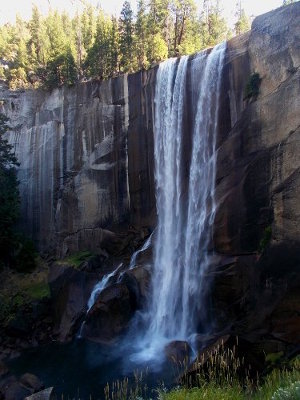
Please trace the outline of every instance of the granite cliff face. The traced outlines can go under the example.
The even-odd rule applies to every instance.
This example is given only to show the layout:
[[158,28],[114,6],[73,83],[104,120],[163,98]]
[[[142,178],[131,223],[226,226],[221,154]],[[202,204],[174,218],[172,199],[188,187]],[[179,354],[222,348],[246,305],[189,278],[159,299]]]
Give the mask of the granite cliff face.
[[[299,297],[300,231],[300,135],[299,131],[300,81],[300,2],[256,18],[249,33],[228,41],[221,91],[217,156],[216,200],[218,205],[211,244],[216,254],[215,263],[210,267],[212,313],[218,313],[215,329],[247,334],[253,340],[269,335],[286,343],[296,343],[300,328],[298,304]],[[10,92],[2,88],[1,95],[4,110],[11,119],[14,130],[9,136],[16,149],[21,165],[19,175],[21,186],[23,228],[36,240],[40,250],[44,252],[55,252],[60,256],[80,250],[100,251],[114,244],[118,247],[122,237],[134,226],[138,230],[155,227],[156,219],[154,180],[153,122],[156,69],[150,70],[101,82],[87,82],[72,88],[58,89],[49,94],[40,91]],[[194,92],[197,88],[191,85],[192,79],[188,76],[186,85],[191,97],[185,107],[185,126],[184,161],[188,165],[190,161],[190,125],[189,116],[192,109]],[[245,89],[254,72],[261,80],[258,96],[249,94],[245,99]]]
[[155,212],[155,205],[153,187],[153,160],[152,151],[153,145],[152,122],[155,70],[101,82],[92,82],[84,83],[70,89],[57,89],[50,93],[39,91],[13,92],[1,91],[5,111],[10,117],[14,130],[9,136],[10,142],[14,144],[21,165],[19,170],[20,188],[22,203],[22,227],[37,243],[39,249],[43,252],[57,252],[61,256],[83,249],[94,250],[106,239],[111,240],[112,233],[107,228],[116,227],[113,231],[120,231],[124,226],[149,224],[150,218]]

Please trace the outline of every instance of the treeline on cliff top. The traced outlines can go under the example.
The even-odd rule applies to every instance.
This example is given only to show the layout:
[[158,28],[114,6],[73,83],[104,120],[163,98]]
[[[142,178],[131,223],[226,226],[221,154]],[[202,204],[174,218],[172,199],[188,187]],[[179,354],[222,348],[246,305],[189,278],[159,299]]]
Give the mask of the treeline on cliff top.
[[51,10],[46,17],[41,14],[37,6],[33,6],[31,20],[25,21],[18,15],[15,24],[6,24],[0,28],[0,79],[7,81],[11,89],[44,87],[49,89],[63,85],[71,85],[81,80],[92,79],[104,79],[128,72],[129,73],[148,68],[169,57],[190,54],[225,40],[234,33],[239,34],[250,28],[249,20],[242,7],[241,0],[237,1],[235,33],[229,28],[222,14],[219,0],[202,0],[202,11],[199,16],[195,0],[138,0],[136,16],[129,2],[125,1],[119,18],[105,14],[102,9],[85,3],[85,9],[72,18],[67,14]]

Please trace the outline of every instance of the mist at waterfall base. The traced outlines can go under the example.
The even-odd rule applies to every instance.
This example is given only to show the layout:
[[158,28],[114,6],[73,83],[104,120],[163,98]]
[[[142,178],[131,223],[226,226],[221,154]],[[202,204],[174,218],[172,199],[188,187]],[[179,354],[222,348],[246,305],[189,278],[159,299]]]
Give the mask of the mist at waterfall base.
[[[49,386],[55,386],[59,392],[74,396],[86,398],[90,395],[103,396],[103,390],[106,384],[126,376],[133,377],[133,370],[151,368],[147,381],[148,386],[155,388],[160,381],[171,382],[174,376],[166,362],[164,347],[173,340],[187,341],[193,348],[193,339],[197,333],[206,333],[210,328],[205,299],[208,283],[205,277],[211,256],[209,251],[216,206],[214,194],[216,159],[216,140],[218,128],[219,96],[226,44],[221,44],[210,50],[202,52],[194,56],[168,60],[159,65],[156,81],[155,104],[155,138],[154,143],[156,198],[158,221],[156,231],[132,257],[129,268],[133,268],[140,253],[151,245],[153,249],[152,280],[148,303],[143,310],[137,312],[126,335],[111,345],[105,346],[78,339],[71,344],[63,345],[56,344],[24,352],[20,358],[10,363],[16,374],[25,370],[36,374]],[[104,277],[94,288],[87,309],[91,308],[95,300],[107,285],[116,271]],[[187,139],[185,125],[188,112],[191,148],[188,164],[183,157]],[[187,84],[191,87],[191,99],[187,99]]]
[[112,388],[112,383],[118,381],[128,378],[129,384],[129,388],[134,387],[135,381],[135,371],[143,375],[143,387],[147,384],[149,397],[156,398],[157,396],[156,390],[163,383],[166,387],[170,387],[173,383],[176,376],[175,372],[169,368],[163,368],[162,371],[152,371],[146,365],[142,366],[127,362],[128,354],[123,353],[118,348],[118,342],[111,345],[102,345],[81,339],[77,339],[71,343],[65,344],[52,343],[53,344],[27,350],[25,350],[19,358],[10,360],[7,364],[12,372],[19,377],[26,372],[34,374],[48,387],[54,386],[58,399],[64,398],[78,400],[104,399],[104,390],[108,382]]

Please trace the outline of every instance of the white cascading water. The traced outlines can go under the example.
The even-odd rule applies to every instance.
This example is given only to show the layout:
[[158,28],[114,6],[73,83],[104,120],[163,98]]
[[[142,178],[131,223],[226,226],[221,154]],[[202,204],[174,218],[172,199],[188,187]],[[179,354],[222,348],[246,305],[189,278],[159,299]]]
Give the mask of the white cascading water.
[[158,219],[157,234],[154,246],[154,267],[152,279],[152,294],[147,312],[144,316],[146,323],[146,333],[141,344],[141,351],[132,358],[138,361],[157,357],[165,343],[175,339],[180,340],[189,340],[196,331],[204,311],[201,307],[205,290],[205,274],[208,264],[208,249],[216,207],[214,196],[216,160],[216,141],[219,105],[219,95],[226,44],[215,46],[213,50],[200,53],[191,61],[191,73],[194,97],[191,101],[196,102],[195,116],[192,132],[192,143],[188,182],[188,187],[184,184],[183,145],[185,140],[183,127],[184,109],[186,102],[186,93],[188,57],[183,57],[179,60],[172,59],[160,64],[157,75],[155,99],[155,162],[156,196]]
[[95,285],[88,301],[87,308],[88,306],[87,313],[88,313],[95,303],[95,302],[103,290],[108,287],[110,279],[115,276],[116,276],[123,264],[121,262],[115,270],[108,274],[104,275],[100,281]]
[[[93,306],[98,298],[105,288],[107,288],[109,285],[111,278],[117,275],[118,271],[120,270],[123,265],[121,262],[115,270],[108,274],[104,275],[100,281],[95,285],[92,291],[87,304],[87,307],[86,316],[90,310]],[[84,320],[81,325],[78,333],[77,338],[82,338],[84,333],[84,329],[86,321]]]
[[129,268],[130,270],[134,268],[135,268],[137,261],[138,256],[145,251],[150,247],[153,233],[151,233],[151,234],[147,239],[141,248],[139,249],[135,252],[133,254],[130,261]]

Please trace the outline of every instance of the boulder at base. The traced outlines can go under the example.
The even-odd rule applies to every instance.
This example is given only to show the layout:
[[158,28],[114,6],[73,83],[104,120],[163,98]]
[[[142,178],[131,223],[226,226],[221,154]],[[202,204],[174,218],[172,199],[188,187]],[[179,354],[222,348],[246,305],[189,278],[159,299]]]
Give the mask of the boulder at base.
[[135,297],[129,290],[125,284],[115,284],[104,289],[89,312],[87,316],[82,334],[84,338],[99,342],[109,342],[113,340],[126,330],[128,324],[136,309],[136,302]]
[[39,392],[25,398],[25,400],[57,400],[57,397],[54,391],[54,389],[55,388],[52,387],[48,388]]
[[165,354],[168,360],[176,364],[181,363],[189,363],[191,352],[191,348],[187,342],[185,341],[171,341],[165,348]]

